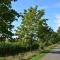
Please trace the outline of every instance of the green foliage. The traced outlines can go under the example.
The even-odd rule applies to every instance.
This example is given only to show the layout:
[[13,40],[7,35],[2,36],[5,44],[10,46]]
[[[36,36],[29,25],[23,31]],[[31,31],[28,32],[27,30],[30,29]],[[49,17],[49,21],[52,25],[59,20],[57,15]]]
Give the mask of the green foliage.
[[[27,48],[25,45],[20,44],[20,42],[12,42],[14,43],[10,42],[0,42],[0,56],[12,55],[24,52],[31,50],[30,49],[29,45]],[[37,43],[35,46],[35,43],[32,47],[32,50],[39,48],[38,47]],[[34,47],[34,48],[33,49],[33,47]]]
[[[30,45],[30,47],[34,44],[35,39],[36,41],[38,41],[42,39],[43,40],[43,37],[46,30],[48,29],[48,27],[46,23],[46,21],[47,19],[44,19],[43,16],[44,15],[44,10],[42,9],[42,10],[39,10],[37,9],[37,6],[35,8],[32,7],[27,10],[24,10],[24,13],[21,13],[21,17],[22,17],[22,22],[21,24],[20,27],[19,26],[16,34],[18,34],[19,38],[20,38],[20,40],[23,40],[24,42],[28,42],[29,45]],[[42,31],[42,30],[44,30]],[[47,29],[46,28],[47,28]],[[44,31],[44,32],[43,32]]]
[[25,52],[31,50],[29,51],[34,50],[40,48],[40,49],[44,49],[44,47],[46,47],[50,45],[54,44],[60,41],[59,38],[60,40],[60,28],[59,28],[57,33],[55,32],[48,26],[47,21],[49,19],[46,19],[43,17],[45,13],[43,9],[42,10],[38,10],[37,6],[35,7],[30,7],[29,9],[25,10],[24,11],[24,12],[19,14],[14,10],[12,9],[11,2],[16,0],[0,0],[0,34],[2,34],[2,37],[0,37],[0,40],[4,40],[3,41],[7,38],[12,38],[10,37],[14,34],[12,34],[12,28],[15,26],[12,25],[12,21],[13,22],[20,16],[22,21],[21,24],[16,31],[16,35],[17,34],[19,39],[16,41],[14,41],[10,39],[10,42],[0,42],[0,53],[1,57],[3,55],[9,54],[7,55],[14,54],[21,52]]
[[57,31],[57,32],[60,37],[60,26]]
[[[14,26],[13,27],[12,22],[14,22],[17,18],[15,17],[19,17],[19,15],[16,11],[12,9],[11,2],[14,0],[0,0],[0,34],[2,34],[4,40],[5,37],[5,39],[9,37],[10,38],[13,34],[12,33],[12,29]],[[0,40],[2,40],[1,38]]]
[[[42,16],[44,16],[44,10],[42,9],[43,10],[38,10],[37,6],[35,7],[31,7],[28,9],[23,11],[25,12],[21,13],[20,14],[20,15],[22,19],[21,25],[19,26],[16,32],[16,33],[19,37],[19,39],[21,42],[22,43],[23,41],[23,45],[25,42],[26,45],[24,46],[30,46],[30,51],[33,44],[35,44],[35,40],[36,42],[36,44],[40,45],[40,49],[44,49],[44,47],[45,47],[58,42],[60,40],[56,40],[58,39],[58,37],[57,33],[52,30],[48,25],[46,21],[49,19],[46,19]],[[37,44],[37,42],[38,42],[38,43]]]

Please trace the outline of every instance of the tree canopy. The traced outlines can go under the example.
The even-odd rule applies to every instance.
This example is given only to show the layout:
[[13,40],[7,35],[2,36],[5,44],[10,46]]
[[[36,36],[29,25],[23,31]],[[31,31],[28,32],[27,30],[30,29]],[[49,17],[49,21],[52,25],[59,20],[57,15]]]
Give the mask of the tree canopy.
[[2,36],[6,38],[6,37],[10,37],[14,34],[12,34],[12,29],[14,26],[13,27],[12,22],[16,20],[17,18],[18,16],[19,18],[19,14],[13,9],[12,10],[11,2],[16,0],[0,0],[0,34],[2,34]]
[[48,42],[47,43],[48,38],[52,35],[50,34],[54,31],[48,26],[49,25],[45,22],[49,19],[46,19],[43,17],[45,12],[44,12],[43,8],[42,10],[38,10],[37,5],[36,7],[32,7],[27,10],[24,10],[24,13],[21,13],[20,15],[22,18],[22,22],[20,26],[18,28],[16,32],[16,35],[17,33],[21,41],[22,40],[23,42],[27,42],[31,47],[33,45],[35,41],[42,43],[42,44],[46,42],[47,44]]

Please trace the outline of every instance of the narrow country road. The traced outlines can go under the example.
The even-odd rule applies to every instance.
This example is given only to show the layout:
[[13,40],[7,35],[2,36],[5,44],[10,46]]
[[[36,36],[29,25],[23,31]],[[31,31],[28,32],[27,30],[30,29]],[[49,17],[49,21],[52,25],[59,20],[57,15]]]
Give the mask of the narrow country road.
[[[53,48],[53,49],[51,52],[47,52],[49,53],[47,54],[41,59],[39,60],[60,60],[60,45],[56,46],[58,47]],[[45,51],[45,53],[46,53],[46,52]]]

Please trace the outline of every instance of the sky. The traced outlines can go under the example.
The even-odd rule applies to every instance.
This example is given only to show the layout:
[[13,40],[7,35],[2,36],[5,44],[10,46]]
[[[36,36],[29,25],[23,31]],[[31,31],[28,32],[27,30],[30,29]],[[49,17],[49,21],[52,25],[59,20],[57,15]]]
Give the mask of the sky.
[[[60,25],[60,0],[17,0],[16,2],[12,2],[12,8],[14,9],[19,13],[24,11],[24,9],[27,9],[32,6],[33,7],[37,5],[38,7],[38,9],[45,9],[45,13],[44,17],[48,19],[47,24],[48,22],[48,26],[50,26],[54,31],[58,31],[57,30]],[[13,29],[17,29],[18,25],[19,27],[21,23],[21,19],[19,17],[18,21],[13,22],[13,25],[16,27]]]

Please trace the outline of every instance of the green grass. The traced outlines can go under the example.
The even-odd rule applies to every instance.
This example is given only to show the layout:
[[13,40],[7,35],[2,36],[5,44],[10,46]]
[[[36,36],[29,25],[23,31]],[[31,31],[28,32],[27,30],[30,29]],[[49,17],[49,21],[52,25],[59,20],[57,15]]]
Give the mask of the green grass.
[[29,60],[38,60],[44,56],[45,54],[46,53],[42,53],[40,54],[39,54],[35,56],[34,55],[32,59]]

